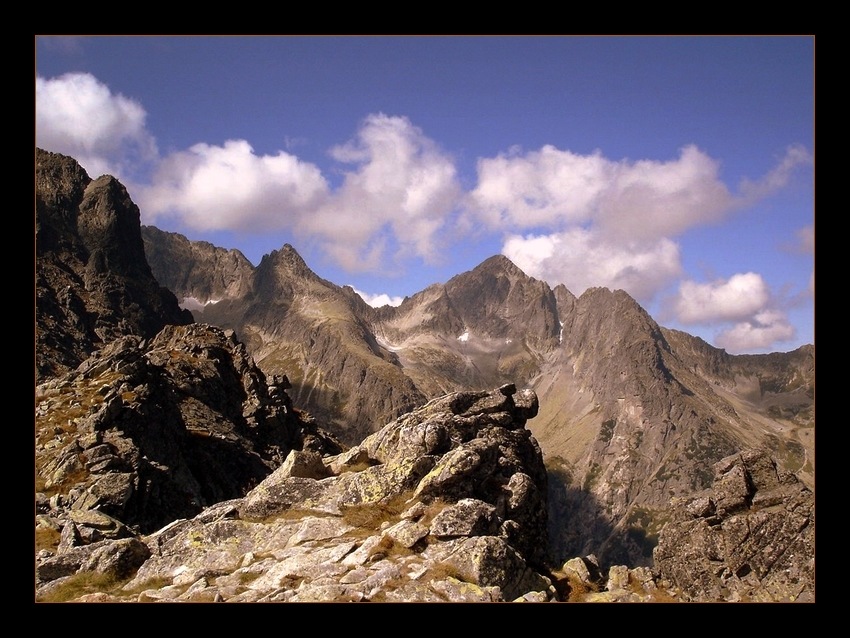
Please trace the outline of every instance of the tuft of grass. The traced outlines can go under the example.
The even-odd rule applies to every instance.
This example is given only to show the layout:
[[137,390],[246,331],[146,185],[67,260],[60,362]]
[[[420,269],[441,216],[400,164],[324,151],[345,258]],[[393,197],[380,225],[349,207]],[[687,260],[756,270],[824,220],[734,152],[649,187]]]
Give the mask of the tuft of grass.
[[54,552],[58,547],[61,537],[61,531],[48,527],[44,527],[38,526],[35,531],[35,549],[36,553],[41,550],[46,549]]
[[407,491],[382,502],[350,506],[343,509],[342,516],[344,521],[356,528],[364,528],[368,530],[377,530],[383,522],[395,522],[409,505],[409,501],[412,495],[412,491]]
[[82,571],[68,577],[60,584],[42,597],[37,597],[35,602],[48,602],[57,603],[73,601],[86,594],[99,593],[108,593],[118,588],[124,581],[120,581],[112,574],[87,571]]

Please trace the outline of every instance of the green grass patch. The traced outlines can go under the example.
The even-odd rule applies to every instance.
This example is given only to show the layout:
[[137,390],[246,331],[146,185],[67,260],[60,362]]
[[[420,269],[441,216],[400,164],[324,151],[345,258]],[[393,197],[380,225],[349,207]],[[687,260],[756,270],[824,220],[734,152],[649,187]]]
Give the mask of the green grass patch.
[[100,593],[109,593],[117,589],[125,582],[117,579],[114,575],[88,571],[83,571],[68,577],[60,584],[42,597],[37,597],[36,602],[51,602],[58,603],[72,601],[87,594]]

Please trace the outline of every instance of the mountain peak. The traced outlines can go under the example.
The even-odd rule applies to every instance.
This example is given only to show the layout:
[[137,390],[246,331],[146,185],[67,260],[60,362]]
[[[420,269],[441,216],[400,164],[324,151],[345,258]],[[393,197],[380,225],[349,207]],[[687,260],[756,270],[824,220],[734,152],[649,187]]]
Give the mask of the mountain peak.
[[473,270],[498,271],[513,275],[522,274],[526,274],[507,257],[501,254],[497,254],[490,257],[484,261],[477,267]]
[[264,264],[272,264],[278,269],[282,269],[290,273],[302,276],[315,276],[304,260],[292,245],[286,243],[281,249],[272,251],[268,254],[263,256],[260,265],[261,268]]

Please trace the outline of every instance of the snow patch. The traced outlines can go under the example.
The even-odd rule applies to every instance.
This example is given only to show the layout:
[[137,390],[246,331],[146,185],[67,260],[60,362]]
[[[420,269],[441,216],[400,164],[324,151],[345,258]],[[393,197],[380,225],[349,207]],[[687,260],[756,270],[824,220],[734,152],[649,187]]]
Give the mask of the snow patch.
[[559,342],[560,343],[562,343],[563,339],[563,332],[564,322],[560,321],[559,323],[560,325]]
[[512,343],[512,339],[509,338],[505,340],[505,344],[508,345]]
[[184,297],[182,301],[179,305],[182,309],[195,310],[202,310],[208,305],[217,304],[221,299],[211,299],[205,302],[202,302],[196,298],[192,297]]
[[387,350],[393,352],[397,352],[403,349],[402,347],[393,345],[381,338],[376,336],[376,341],[378,345]]
[[457,340],[463,342],[467,342],[469,338],[470,335],[468,331],[465,331],[463,334],[458,337],[457,336]]

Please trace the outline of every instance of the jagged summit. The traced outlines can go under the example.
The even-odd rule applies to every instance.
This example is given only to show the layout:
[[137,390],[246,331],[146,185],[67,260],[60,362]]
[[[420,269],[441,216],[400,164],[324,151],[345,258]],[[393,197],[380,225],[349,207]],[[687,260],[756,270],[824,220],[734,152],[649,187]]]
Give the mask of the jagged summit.
[[286,243],[280,250],[273,250],[262,258],[258,267],[262,267],[264,262],[273,263],[276,267],[283,268],[295,275],[314,275],[301,256],[292,245]]
[[473,269],[473,271],[485,270],[496,271],[500,271],[512,276],[516,276],[520,275],[527,276],[514,262],[507,257],[501,254],[497,254],[486,259]]
[[[806,486],[814,486],[814,347],[767,355],[732,356],[682,332],[665,330],[626,292],[593,287],[577,298],[569,290],[530,278],[504,256],[496,255],[475,268],[410,296],[400,307],[371,308],[350,289],[317,277],[290,244],[270,253],[255,269],[241,254],[148,228],[142,230],[145,255],[156,280],[122,262],[111,243],[125,241],[130,252],[138,213],[111,179],[90,181],[69,158],[44,156],[37,173],[37,352],[44,376],[55,379],[71,368],[80,369],[68,386],[52,386],[73,413],[78,390],[105,411],[93,421],[77,414],[47,427],[41,443],[50,457],[60,437],[62,454],[39,469],[48,481],[77,479],[80,466],[129,475],[137,459],[132,448],[105,431],[140,432],[146,423],[178,423],[201,416],[208,429],[191,428],[174,439],[153,436],[150,445],[165,444],[165,456],[186,437],[204,443],[199,468],[264,422],[263,374],[277,380],[270,386],[288,389],[284,406],[305,410],[353,450],[385,424],[421,407],[425,417],[424,442],[434,454],[445,442],[431,400],[444,395],[474,396],[484,388],[527,387],[539,397],[539,414],[521,432],[537,441],[547,469],[548,549],[553,565],[572,556],[594,554],[602,564],[650,565],[660,529],[670,517],[670,497],[686,497],[710,485],[717,462],[748,447],[769,452],[783,472],[794,472]],[[245,364],[229,368],[227,351],[194,330],[155,330],[186,317],[159,287],[162,283],[185,302],[194,298],[199,322],[231,330],[228,344],[244,343]],[[72,494],[82,506],[104,496],[117,508],[136,479],[110,476],[96,490]],[[450,482],[456,468],[494,460],[475,445],[451,456]],[[192,534],[228,528],[230,511],[224,508],[191,526]],[[315,506],[303,468],[285,478],[307,507]],[[94,521],[80,522],[76,505],[68,510],[66,541],[72,542],[75,528],[93,536]],[[495,505],[500,513],[524,489],[525,479],[511,479],[510,493]],[[186,495],[223,486],[202,472]],[[477,511],[488,526],[490,509],[463,505],[445,516]],[[473,540],[466,549],[504,553],[500,545]],[[351,471],[368,470],[379,457],[360,454]],[[38,502],[49,511],[70,506],[48,495]],[[130,375],[140,358],[147,359],[145,379]],[[420,436],[402,425],[391,437]],[[355,481],[368,481],[382,473],[372,468]],[[47,400],[40,408],[46,418],[57,406]],[[402,536],[377,541],[385,551]],[[50,563],[50,569],[65,569],[65,558]],[[245,374],[256,363],[257,374]]]
[[36,149],[36,377],[41,378],[73,369],[97,348],[120,336],[132,334],[151,337],[168,324],[186,324],[192,321],[191,313],[180,309],[173,293],[158,284],[147,262],[139,222],[139,210],[120,183],[109,175],[92,180],[76,161],[66,156]]

